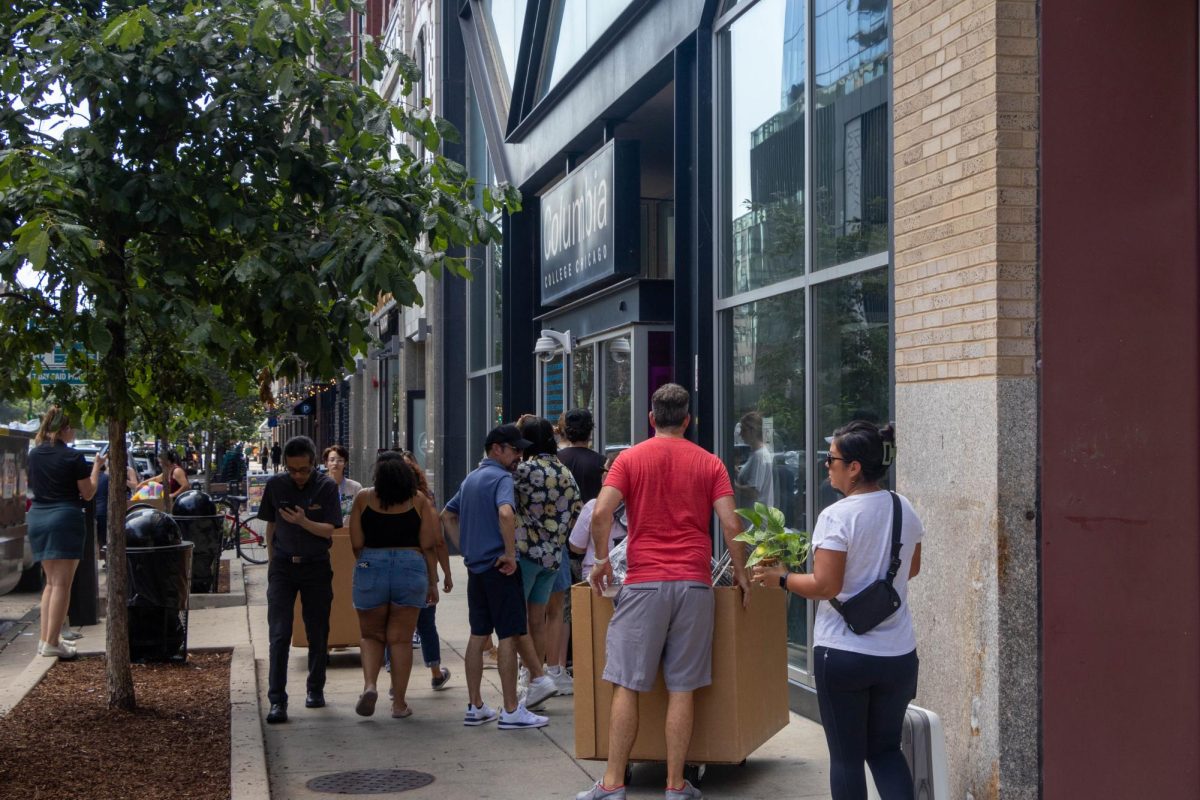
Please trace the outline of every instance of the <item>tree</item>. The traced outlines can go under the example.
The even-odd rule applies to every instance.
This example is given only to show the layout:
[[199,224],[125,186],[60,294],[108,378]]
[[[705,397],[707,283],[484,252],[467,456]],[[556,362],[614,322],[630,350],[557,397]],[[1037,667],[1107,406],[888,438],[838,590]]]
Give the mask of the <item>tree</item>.
[[[518,207],[515,190],[483,195],[484,214],[472,207],[474,188],[463,167],[434,154],[453,129],[423,108],[394,107],[342,69],[349,55],[347,0],[198,0],[193,2],[112,0],[9,0],[0,11],[0,89],[12,100],[0,110],[0,286],[0,391],[35,392],[34,356],[59,344],[72,345],[71,364],[88,382],[80,407],[109,425],[111,470],[120,475],[126,464],[125,432],[136,412],[154,413],[148,398],[172,384],[158,379],[167,370],[192,376],[198,364],[219,363],[242,395],[253,392],[256,374],[332,376],[368,343],[363,317],[371,299],[390,292],[402,306],[421,304],[413,279],[421,271],[470,275],[464,262],[446,253],[499,238],[485,212]],[[125,620],[126,582],[123,537],[110,542],[108,614],[108,694],[111,707],[134,707]],[[358,67],[366,83],[394,68],[407,94],[419,71],[411,60],[365,45]],[[126,498],[115,488],[110,497],[110,530],[122,530]],[[37,286],[21,287],[15,277],[25,262],[38,272]],[[420,139],[429,154],[419,156],[404,143],[405,136]]]

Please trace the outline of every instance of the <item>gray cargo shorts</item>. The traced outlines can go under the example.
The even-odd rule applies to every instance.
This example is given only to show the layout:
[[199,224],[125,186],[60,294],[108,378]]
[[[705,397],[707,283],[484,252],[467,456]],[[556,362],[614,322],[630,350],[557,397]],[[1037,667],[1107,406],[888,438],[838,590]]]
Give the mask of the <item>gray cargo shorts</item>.
[[712,645],[714,621],[714,598],[712,587],[705,583],[690,581],[664,581],[624,585],[614,601],[615,611],[606,636],[607,661],[602,677],[608,682],[639,692],[652,690],[661,663],[667,690],[673,692],[691,691],[711,684]]

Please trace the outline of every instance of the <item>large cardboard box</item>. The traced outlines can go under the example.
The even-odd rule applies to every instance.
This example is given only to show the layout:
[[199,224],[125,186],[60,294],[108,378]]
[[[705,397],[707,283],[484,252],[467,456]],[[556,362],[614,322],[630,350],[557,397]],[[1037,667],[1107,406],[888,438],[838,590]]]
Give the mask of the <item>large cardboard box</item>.
[[[359,646],[361,637],[357,613],[352,605],[352,583],[356,563],[348,534],[335,533],[332,538],[331,563],[333,574],[333,600],[330,619],[329,647]],[[301,602],[298,595],[295,605],[292,645],[298,647],[308,647],[308,641],[301,612]]]
[[[781,589],[756,587],[752,591],[750,609],[743,609],[738,588],[716,587],[712,685],[696,691],[694,730],[686,761],[699,764],[739,763],[789,723],[786,635],[786,595]],[[606,659],[606,636],[614,605],[610,599],[596,596],[587,584],[572,586],[572,616],[574,651],[575,717],[575,757],[597,761],[607,759],[612,685],[601,679]],[[668,696],[660,669],[654,689],[639,696],[639,730],[630,757],[634,761],[664,761],[666,757],[664,726]]]

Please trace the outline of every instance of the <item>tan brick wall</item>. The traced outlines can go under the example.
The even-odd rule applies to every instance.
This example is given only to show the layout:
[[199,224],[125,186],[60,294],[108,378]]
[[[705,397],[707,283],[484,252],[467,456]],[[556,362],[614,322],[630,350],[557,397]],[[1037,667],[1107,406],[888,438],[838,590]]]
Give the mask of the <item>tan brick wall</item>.
[[1032,375],[1035,361],[1038,53],[1035,0],[894,0],[895,332],[897,383],[978,377]]

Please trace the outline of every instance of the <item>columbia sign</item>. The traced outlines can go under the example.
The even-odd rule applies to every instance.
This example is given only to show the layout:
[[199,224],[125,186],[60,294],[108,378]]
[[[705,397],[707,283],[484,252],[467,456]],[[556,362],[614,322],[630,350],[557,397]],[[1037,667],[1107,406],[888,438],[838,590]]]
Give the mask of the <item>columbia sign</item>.
[[636,142],[611,141],[541,197],[541,303],[549,306],[571,295],[639,273],[638,240],[639,177]]

